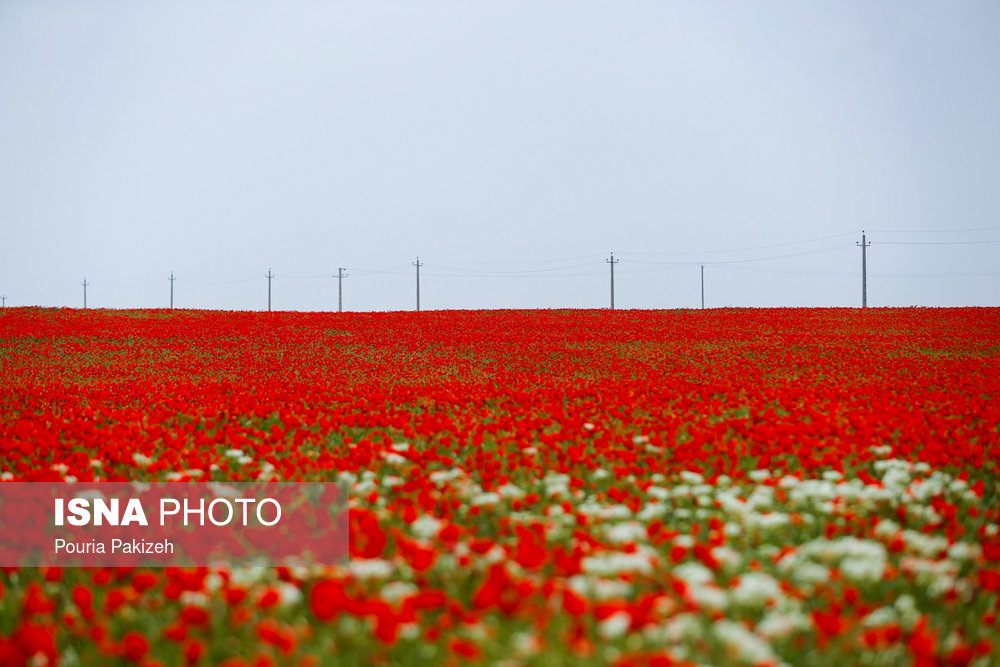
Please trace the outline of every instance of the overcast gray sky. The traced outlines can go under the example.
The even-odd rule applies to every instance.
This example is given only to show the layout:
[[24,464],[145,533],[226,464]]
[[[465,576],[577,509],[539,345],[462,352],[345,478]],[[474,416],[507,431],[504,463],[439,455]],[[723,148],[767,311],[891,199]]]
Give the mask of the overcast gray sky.
[[623,308],[673,308],[699,305],[699,264],[705,262],[706,306],[854,306],[860,304],[860,230],[869,230],[869,305],[1000,305],[1000,2],[641,2],[637,1],[389,2],[88,2],[3,0],[0,13],[0,287],[8,305],[81,306],[85,276],[90,307],[166,307],[174,270],[176,307],[266,309],[268,268],[274,269],[274,309],[335,310],[338,267],[346,267],[345,310],[394,310],[414,307],[414,258],[421,257],[422,308],[607,307],[609,253],[616,255],[616,306]]

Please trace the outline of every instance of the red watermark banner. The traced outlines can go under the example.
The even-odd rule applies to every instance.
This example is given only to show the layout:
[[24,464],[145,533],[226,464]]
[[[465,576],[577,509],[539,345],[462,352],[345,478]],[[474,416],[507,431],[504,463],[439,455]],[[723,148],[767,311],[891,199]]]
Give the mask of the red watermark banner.
[[329,566],[344,563],[349,555],[348,496],[346,486],[332,482],[154,482],[36,483],[0,482],[0,566],[263,566],[284,565]]

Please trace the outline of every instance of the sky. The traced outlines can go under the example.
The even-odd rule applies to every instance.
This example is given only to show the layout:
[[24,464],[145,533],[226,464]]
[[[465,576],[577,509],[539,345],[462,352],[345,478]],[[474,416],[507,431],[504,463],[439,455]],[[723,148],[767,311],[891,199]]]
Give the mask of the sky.
[[617,308],[699,308],[704,264],[704,306],[861,306],[861,230],[867,231],[868,306],[1000,306],[1000,3],[983,1],[703,2],[575,0],[480,2],[181,0],[142,2],[4,0],[0,5],[0,291],[7,305],[83,307],[84,279],[91,308],[161,308],[169,306],[172,271],[175,307],[244,310],[267,309],[269,269],[274,310],[337,310],[337,269],[342,266],[345,311],[414,309],[419,255],[422,309],[608,308],[612,251]]

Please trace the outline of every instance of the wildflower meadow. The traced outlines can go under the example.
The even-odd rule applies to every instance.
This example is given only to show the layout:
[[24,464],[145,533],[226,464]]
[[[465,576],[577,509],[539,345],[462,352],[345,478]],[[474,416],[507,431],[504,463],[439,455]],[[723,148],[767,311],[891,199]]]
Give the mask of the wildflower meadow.
[[1000,309],[716,309],[700,311],[443,311],[412,313],[272,313],[149,310],[133,311],[7,308],[0,317],[0,475],[3,481],[339,481],[350,486],[350,560],[332,567],[4,568],[0,573],[0,665],[219,665],[227,667],[346,665],[682,665],[813,666],[998,665],[1000,653]]

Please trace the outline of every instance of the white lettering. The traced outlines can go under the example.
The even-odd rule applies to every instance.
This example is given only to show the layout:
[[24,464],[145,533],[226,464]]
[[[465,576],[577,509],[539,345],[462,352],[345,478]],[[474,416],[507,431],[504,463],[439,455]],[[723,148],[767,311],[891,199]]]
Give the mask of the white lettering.
[[84,526],[90,523],[91,517],[87,500],[82,498],[72,498],[67,505],[67,509],[71,515],[68,519],[69,523],[74,526]]
[[[261,500],[257,507],[257,519],[259,523],[265,526],[271,526],[279,522],[281,517],[281,506],[277,501],[271,498],[266,498]],[[264,520],[262,514],[262,509],[265,503],[272,503],[275,508],[275,516],[272,522],[268,522]]]
[[[180,504],[176,499],[164,498],[160,500],[160,526],[165,526],[165,517],[169,515],[175,515],[179,513],[180,509]],[[171,511],[167,511],[166,506],[168,503],[172,504],[173,509]]]
[[122,521],[120,525],[128,526],[134,523],[144,526],[149,526],[142,506],[138,499],[133,498],[128,501]]
[[[228,524],[232,521],[234,512],[233,506],[225,499],[216,498],[209,505],[209,518],[212,523],[217,526],[223,526]],[[214,514],[214,509],[219,503],[223,504],[228,510],[228,515],[225,521],[217,521]]]

